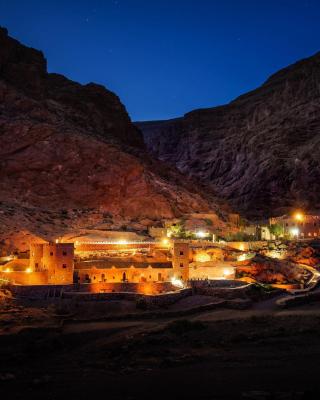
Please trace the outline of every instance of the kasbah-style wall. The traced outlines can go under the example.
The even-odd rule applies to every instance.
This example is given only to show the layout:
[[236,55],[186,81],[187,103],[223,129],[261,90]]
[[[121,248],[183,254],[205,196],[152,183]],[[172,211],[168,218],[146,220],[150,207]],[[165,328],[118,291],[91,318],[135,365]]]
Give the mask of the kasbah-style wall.
[[174,242],[170,252],[172,256],[170,261],[155,263],[156,267],[153,267],[151,262],[147,267],[139,267],[139,263],[135,263],[135,266],[131,265],[125,268],[118,268],[116,260],[112,268],[99,268],[93,265],[89,268],[77,268],[74,262],[74,243],[33,243],[30,247],[30,259],[29,264],[24,260],[15,260],[6,264],[0,272],[0,278],[8,280],[12,283],[20,285],[71,285],[74,281],[74,271],[77,278],[77,283],[120,282],[162,282],[169,281],[173,278],[185,281],[189,279],[189,243],[184,243]]

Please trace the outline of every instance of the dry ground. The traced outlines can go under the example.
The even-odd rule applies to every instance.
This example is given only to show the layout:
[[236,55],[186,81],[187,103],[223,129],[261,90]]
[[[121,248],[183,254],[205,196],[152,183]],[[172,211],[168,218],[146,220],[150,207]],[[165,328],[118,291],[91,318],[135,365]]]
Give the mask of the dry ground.
[[[7,328],[0,337],[0,393],[12,399],[91,399],[95,397],[109,399],[287,399],[306,399],[319,398],[320,390],[319,370],[320,350],[320,303],[288,310],[277,310],[271,300],[247,310],[220,310],[196,314],[185,318],[143,320],[139,318],[121,321],[87,321],[77,322],[70,320],[62,324],[63,315],[57,315],[57,307],[37,304],[36,307],[14,305],[16,318],[14,322],[7,316]],[[112,304],[113,311],[131,309],[132,305]],[[5,329],[4,319],[6,310],[2,309],[1,325]],[[206,300],[197,298],[197,304]],[[19,313],[25,314],[25,319]]]

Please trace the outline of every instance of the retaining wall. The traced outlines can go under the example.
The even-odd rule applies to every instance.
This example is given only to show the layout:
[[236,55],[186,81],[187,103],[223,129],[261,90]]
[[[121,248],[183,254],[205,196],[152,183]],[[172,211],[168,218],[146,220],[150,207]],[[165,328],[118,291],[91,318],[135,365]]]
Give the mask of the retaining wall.
[[121,292],[92,293],[84,292],[64,292],[62,297],[68,299],[76,299],[80,301],[96,301],[125,300],[138,301],[143,299],[147,306],[167,306],[176,302],[182,298],[192,295],[192,291],[190,288],[186,288],[172,292],[154,295],[147,295],[139,293]]

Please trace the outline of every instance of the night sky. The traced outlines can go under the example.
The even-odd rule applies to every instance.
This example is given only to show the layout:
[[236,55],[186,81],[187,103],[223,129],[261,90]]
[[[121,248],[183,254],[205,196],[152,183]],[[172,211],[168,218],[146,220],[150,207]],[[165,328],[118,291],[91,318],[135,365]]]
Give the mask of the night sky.
[[193,109],[218,105],[228,102],[241,94],[262,84],[270,74],[283,67],[302,58],[309,56],[320,50],[320,0],[276,0],[262,1],[220,0],[112,0],[96,1],[0,0],[0,25],[7,27],[11,35],[27,45],[43,50],[47,58],[49,71],[61,73],[74,80],[84,83],[92,81],[102,84],[119,95],[133,120],[166,119],[181,115]]

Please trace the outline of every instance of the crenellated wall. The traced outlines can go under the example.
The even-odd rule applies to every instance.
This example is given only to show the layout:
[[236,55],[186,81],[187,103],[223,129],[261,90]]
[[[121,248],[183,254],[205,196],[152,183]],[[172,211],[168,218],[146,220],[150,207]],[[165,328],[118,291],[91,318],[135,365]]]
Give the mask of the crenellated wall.
[[136,268],[133,266],[126,268],[118,268],[114,266],[110,268],[98,268],[94,267],[85,269],[82,268],[75,271],[79,283],[84,283],[89,281],[91,283],[96,283],[103,282],[114,283],[127,281],[136,283],[141,282],[153,282],[170,281],[173,276],[173,268],[153,268],[150,266],[146,268]]

